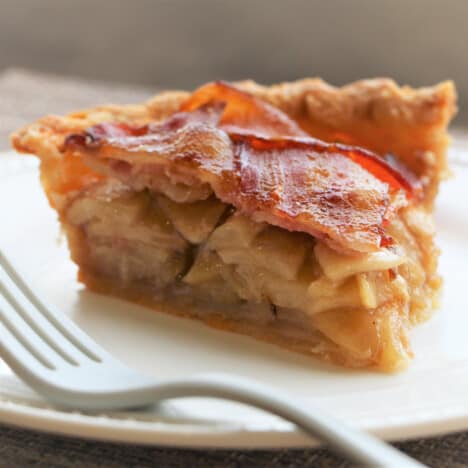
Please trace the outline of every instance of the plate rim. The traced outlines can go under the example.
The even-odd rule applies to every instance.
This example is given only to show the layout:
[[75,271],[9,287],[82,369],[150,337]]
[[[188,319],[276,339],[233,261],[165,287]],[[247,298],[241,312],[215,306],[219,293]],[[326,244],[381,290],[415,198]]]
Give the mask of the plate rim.
[[[166,422],[144,422],[133,419],[121,419],[100,414],[96,415],[61,411],[55,408],[39,408],[22,403],[0,399],[0,422],[21,428],[68,437],[77,437],[89,440],[124,443],[152,446],[162,446],[178,448],[187,448],[260,449],[311,448],[321,445],[319,441],[305,435],[293,425],[286,422],[279,424],[276,428],[258,424],[254,425],[235,423],[213,427],[193,424],[188,424],[177,428]],[[399,441],[441,436],[468,428],[468,407],[462,415],[458,408],[440,414],[437,419],[432,415],[410,423],[403,421],[390,425],[370,428],[359,426],[363,429],[386,441]]]

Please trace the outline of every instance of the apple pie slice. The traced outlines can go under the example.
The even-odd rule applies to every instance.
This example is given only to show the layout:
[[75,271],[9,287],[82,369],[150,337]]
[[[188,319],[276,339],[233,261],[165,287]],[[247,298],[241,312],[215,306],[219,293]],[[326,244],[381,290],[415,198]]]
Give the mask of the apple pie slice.
[[399,88],[392,80],[376,79],[357,82],[337,89],[316,78],[266,87],[251,82],[206,84],[194,92],[164,92],[144,104],[124,107],[105,106],[60,117],[48,116],[16,132],[11,139],[17,151],[36,154],[41,159],[41,179],[51,205],[56,209],[68,238],[72,257],[79,267],[79,279],[93,290],[142,303],[173,314],[200,319],[210,325],[248,335],[350,367],[369,366],[387,371],[405,367],[412,355],[407,333],[411,326],[429,317],[435,305],[441,282],[436,270],[438,251],[433,242],[432,207],[440,180],[448,174],[445,155],[448,140],[446,128],[455,111],[455,91],[451,82],[424,89]]

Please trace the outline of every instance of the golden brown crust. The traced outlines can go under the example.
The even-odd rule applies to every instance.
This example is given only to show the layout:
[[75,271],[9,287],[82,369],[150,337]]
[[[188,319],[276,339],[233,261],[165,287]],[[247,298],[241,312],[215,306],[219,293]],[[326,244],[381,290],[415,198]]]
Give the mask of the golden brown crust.
[[237,86],[269,102],[297,119],[306,116],[318,120],[327,125],[341,127],[361,121],[371,120],[383,124],[388,124],[392,122],[414,125],[426,124],[447,124],[456,110],[456,96],[453,82],[447,81],[434,86],[415,89],[407,86],[400,87],[391,79],[378,78],[358,81],[341,87],[334,87],[319,79],[307,79],[265,87],[251,81],[240,82]]
[[[447,175],[446,148],[449,140],[445,129],[456,111],[456,93],[453,83],[449,81],[430,87],[414,89],[407,86],[399,87],[394,81],[381,78],[358,81],[339,88],[330,85],[317,78],[267,86],[263,86],[251,81],[237,82],[236,86],[268,102],[289,114],[307,131],[313,135],[326,141],[340,141],[359,145],[381,154],[393,153],[421,177],[426,187],[426,198],[430,206],[436,194],[439,182]],[[12,144],[19,152],[30,152],[46,157],[56,154],[65,134],[82,130],[94,124],[107,121],[122,121],[137,124],[165,118],[177,110],[191,94],[183,91],[168,91],[157,95],[141,105],[123,106],[103,106],[74,113],[62,118],[48,116],[12,134]]]

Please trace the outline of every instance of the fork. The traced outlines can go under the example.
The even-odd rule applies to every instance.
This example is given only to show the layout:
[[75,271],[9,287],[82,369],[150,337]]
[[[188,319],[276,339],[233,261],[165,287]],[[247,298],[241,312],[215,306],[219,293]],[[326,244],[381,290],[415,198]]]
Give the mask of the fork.
[[319,408],[301,402],[272,388],[251,380],[229,374],[215,374],[195,376],[176,380],[164,381],[143,375],[123,364],[98,345],[68,318],[39,298],[19,275],[0,248],[0,356],[22,380],[48,401],[62,407],[77,410],[107,410],[127,408],[143,408],[158,401],[184,397],[208,397],[234,401],[253,406],[281,417],[295,424],[306,433],[327,443],[330,448],[362,466],[420,467],[424,466],[369,434],[361,432],[326,414]]

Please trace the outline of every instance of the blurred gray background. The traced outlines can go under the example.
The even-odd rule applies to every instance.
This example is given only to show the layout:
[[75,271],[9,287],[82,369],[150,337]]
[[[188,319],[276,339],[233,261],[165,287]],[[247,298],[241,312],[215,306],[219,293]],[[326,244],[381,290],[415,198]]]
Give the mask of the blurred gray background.
[[250,78],[266,83],[308,76],[320,76],[337,85],[364,77],[389,76],[403,84],[428,85],[449,78],[454,79],[459,89],[461,111],[457,122],[468,122],[468,111],[464,110],[468,96],[468,62],[466,55],[468,36],[468,0],[284,0],[239,0],[235,1],[211,0],[0,0],[0,70],[14,66],[95,79],[153,86],[190,88],[203,82],[217,78],[232,79]]

